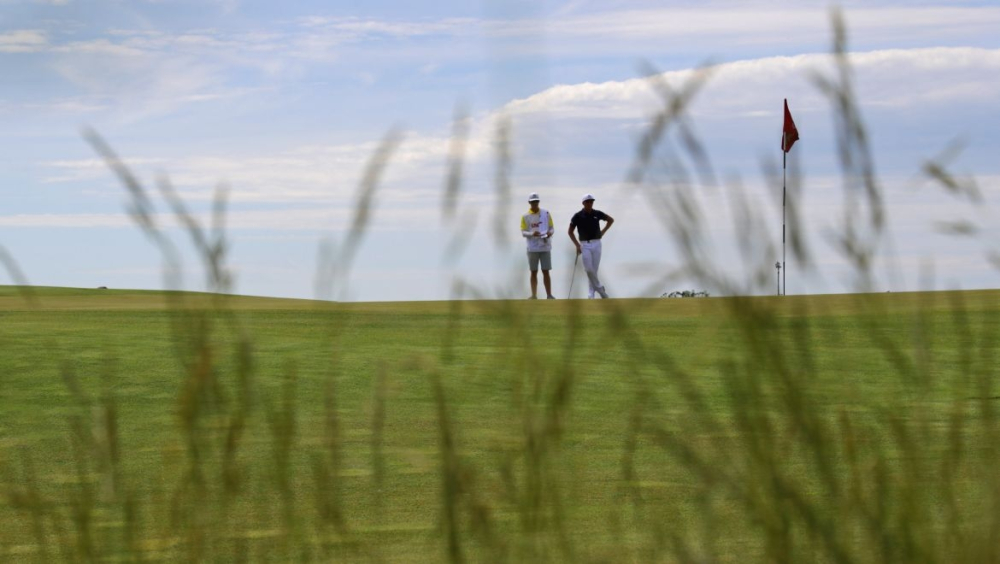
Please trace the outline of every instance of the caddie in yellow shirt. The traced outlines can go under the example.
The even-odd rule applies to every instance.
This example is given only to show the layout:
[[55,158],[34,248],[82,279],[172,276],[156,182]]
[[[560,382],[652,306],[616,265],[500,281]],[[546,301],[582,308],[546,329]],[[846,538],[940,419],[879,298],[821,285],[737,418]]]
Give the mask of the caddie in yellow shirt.
[[521,219],[521,231],[527,242],[527,252],[530,274],[531,299],[537,299],[537,274],[540,263],[543,274],[543,282],[547,295],[547,299],[555,299],[551,289],[551,281],[549,273],[551,269],[551,238],[554,232],[554,223],[549,212],[539,207],[540,199],[538,193],[530,193],[528,200],[530,207],[529,212],[523,215]]

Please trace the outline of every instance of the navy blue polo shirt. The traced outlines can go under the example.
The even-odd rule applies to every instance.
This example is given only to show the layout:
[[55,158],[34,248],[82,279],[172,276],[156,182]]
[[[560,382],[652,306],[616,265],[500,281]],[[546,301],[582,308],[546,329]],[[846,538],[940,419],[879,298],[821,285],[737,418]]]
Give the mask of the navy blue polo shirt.
[[601,230],[599,222],[601,220],[607,221],[608,216],[600,210],[594,209],[588,214],[584,208],[571,217],[571,226],[577,227],[578,239],[582,241],[601,239]]

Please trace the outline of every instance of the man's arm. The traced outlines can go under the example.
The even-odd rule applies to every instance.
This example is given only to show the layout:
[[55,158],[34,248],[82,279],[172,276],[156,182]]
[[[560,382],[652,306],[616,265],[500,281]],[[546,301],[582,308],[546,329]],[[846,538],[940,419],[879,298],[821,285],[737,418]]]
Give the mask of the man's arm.
[[527,225],[526,216],[522,216],[520,225],[522,234],[523,237],[528,238],[533,236],[532,232],[529,230],[529,226]]
[[548,219],[548,228],[546,233],[549,238],[551,238],[554,234],[554,221],[553,221],[551,213],[547,213]]
[[577,254],[581,254],[582,250],[579,242],[578,241],[574,232],[574,226],[571,221],[568,232],[570,238],[575,246],[577,251]]
[[614,222],[614,218],[604,213],[605,217],[606,223],[604,227],[601,232],[601,236],[603,239],[604,234],[608,231]]

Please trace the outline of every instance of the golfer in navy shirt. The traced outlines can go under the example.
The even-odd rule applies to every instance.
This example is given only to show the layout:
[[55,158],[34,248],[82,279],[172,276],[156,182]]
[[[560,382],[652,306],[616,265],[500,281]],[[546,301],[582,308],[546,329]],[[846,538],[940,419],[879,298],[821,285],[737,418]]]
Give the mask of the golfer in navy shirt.
[[[582,198],[583,208],[572,217],[568,232],[570,238],[576,247],[578,255],[582,255],[584,267],[588,277],[589,283],[588,299],[593,299],[597,293],[603,298],[609,298],[598,277],[598,270],[602,253],[601,239],[615,221],[612,217],[599,210],[593,209],[594,198],[591,194],[587,194]],[[606,222],[602,230],[600,223],[603,219]],[[574,231],[574,227],[579,235],[579,241]]]

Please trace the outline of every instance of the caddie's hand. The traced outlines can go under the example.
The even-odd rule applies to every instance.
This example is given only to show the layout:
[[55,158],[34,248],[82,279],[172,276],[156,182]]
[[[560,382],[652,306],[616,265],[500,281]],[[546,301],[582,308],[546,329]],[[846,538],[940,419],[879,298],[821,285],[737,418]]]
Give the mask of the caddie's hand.
[[534,231],[533,234],[533,236],[537,237],[540,236],[540,232],[538,231]]

